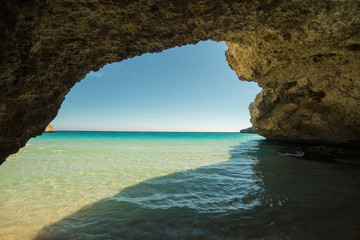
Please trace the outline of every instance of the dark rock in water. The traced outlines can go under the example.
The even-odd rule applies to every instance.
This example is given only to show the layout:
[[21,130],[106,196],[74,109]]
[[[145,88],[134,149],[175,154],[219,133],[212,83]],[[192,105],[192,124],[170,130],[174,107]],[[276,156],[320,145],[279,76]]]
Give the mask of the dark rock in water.
[[251,127],[248,128],[240,130],[240,133],[246,133],[253,134],[257,134],[257,132]]
[[360,164],[360,149],[356,148],[350,148],[334,146],[320,145],[317,145],[313,146],[307,146],[303,147],[303,157],[307,159],[311,159],[323,161],[335,161],[345,163],[351,163]]
[[267,140],[268,143],[279,148],[278,152],[280,155],[284,155],[300,159],[309,160],[323,161],[328,162],[333,162],[348,163],[353,164],[360,165],[360,150],[359,148],[343,145],[330,145],[314,143],[290,142],[277,141],[271,140]]

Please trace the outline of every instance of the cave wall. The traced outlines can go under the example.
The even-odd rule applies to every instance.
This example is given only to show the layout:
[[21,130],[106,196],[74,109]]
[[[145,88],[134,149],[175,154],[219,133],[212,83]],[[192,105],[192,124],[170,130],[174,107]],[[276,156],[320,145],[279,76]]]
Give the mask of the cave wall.
[[111,1],[99,0],[44,0],[10,1],[0,0],[0,73],[0,162],[4,161],[8,155],[17,152],[30,138],[41,134],[49,122],[54,119],[68,91],[90,71],[96,71],[105,64],[120,61],[149,52],[153,53],[177,46],[196,43],[202,40],[226,41],[229,48],[226,54],[228,63],[242,80],[257,82],[263,89],[250,106],[253,127],[261,134],[270,139],[293,141],[310,141],[331,143],[358,144],[360,136],[359,104],[360,96],[359,68],[360,64],[360,0],[340,1],[288,1],[274,0],[270,1],[182,0],[157,1],[153,0],[115,0]]

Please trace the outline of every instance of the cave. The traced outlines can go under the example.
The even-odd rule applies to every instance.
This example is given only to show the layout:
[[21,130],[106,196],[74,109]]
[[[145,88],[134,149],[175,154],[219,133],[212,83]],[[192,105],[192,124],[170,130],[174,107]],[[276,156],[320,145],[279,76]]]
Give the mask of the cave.
[[41,1],[32,0],[18,1],[1,1],[0,40],[0,164],[10,155],[17,152],[31,138],[41,134],[45,128],[55,117],[66,95],[77,82],[83,79],[88,72],[98,70],[106,64],[120,61],[147,53],[153,53],[178,46],[196,43],[203,40],[225,41],[228,47],[226,54],[227,62],[241,80],[257,82],[262,89],[249,108],[253,127],[260,134],[271,140],[353,146],[360,147],[360,79],[359,75],[360,59],[360,2],[356,0],[350,1],[281,1],[277,0],[257,1],[204,0],[194,1],[158,1],[154,0],[122,1],[71,1],[67,0]]

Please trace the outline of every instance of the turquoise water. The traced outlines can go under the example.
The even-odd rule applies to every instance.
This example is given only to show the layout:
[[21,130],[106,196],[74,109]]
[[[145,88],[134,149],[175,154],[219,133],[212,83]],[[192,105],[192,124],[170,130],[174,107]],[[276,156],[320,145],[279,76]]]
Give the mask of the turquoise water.
[[360,168],[352,165],[304,160],[288,156],[297,151],[296,146],[287,146],[269,143],[257,135],[233,133],[158,133],[58,132],[54,134],[45,134],[32,140],[17,154],[10,157],[0,168],[0,239],[213,239],[245,239],[264,238],[287,239],[360,239]]

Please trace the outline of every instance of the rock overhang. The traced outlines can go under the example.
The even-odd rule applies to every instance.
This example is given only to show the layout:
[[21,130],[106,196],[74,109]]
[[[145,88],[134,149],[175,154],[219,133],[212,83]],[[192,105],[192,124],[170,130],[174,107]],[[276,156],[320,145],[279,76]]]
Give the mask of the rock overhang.
[[228,63],[241,80],[257,82],[262,89],[250,107],[253,127],[260,134],[275,140],[359,145],[360,136],[360,76],[360,1],[244,1],[118,1],[40,1],[31,0],[24,2],[1,1],[0,35],[2,39],[0,46],[0,154],[1,162],[24,146],[30,138],[41,134],[46,126],[56,115],[68,91],[90,71],[97,70],[107,63],[116,62],[146,53],[157,52],[177,46],[196,43],[202,40],[226,41],[229,48],[226,53]]

